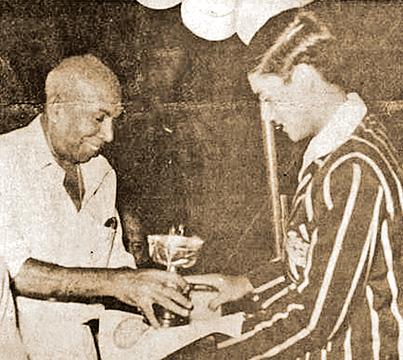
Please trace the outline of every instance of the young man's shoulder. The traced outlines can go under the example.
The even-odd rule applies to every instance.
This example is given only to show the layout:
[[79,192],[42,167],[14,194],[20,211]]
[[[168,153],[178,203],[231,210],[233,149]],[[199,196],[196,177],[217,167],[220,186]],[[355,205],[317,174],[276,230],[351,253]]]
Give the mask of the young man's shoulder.
[[378,177],[386,177],[384,178],[394,177],[401,178],[401,170],[396,151],[390,141],[383,126],[372,117],[367,117],[357,128],[356,130],[343,145],[327,156],[324,161],[322,167],[322,174],[335,171],[337,169],[343,169],[350,167],[354,164],[360,165],[362,171],[368,174],[372,174]]

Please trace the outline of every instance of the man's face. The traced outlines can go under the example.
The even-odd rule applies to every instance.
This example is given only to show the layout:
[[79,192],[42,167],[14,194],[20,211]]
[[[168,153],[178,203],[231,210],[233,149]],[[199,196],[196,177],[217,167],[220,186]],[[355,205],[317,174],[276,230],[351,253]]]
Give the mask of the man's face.
[[277,125],[281,126],[283,131],[287,134],[292,141],[297,142],[314,133],[314,126],[312,114],[312,106],[309,85],[301,79],[296,78],[297,74],[291,77],[290,81],[286,81],[281,77],[275,74],[258,74],[254,73],[249,75],[249,82],[254,93],[258,94],[261,102],[261,114],[264,120],[268,121],[272,121]]
[[108,91],[108,87],[102,88],[91,86],[86,86],[80,89],[80,97],[78,100],[62,102],[58,107],[57,116],[50,129],[50,135],[53,147],[57,154],[61,159],[76,163],[83,163],[98,155],[105,143],[110,143],[113,139],[113,121],[121,114],[121,101],[116,92]]

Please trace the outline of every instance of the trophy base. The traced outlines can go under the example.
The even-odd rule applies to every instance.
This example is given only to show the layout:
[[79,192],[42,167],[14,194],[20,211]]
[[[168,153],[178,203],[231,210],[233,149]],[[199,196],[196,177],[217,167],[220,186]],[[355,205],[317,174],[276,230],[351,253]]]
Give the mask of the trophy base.
[[159,305],[154,305],[154,309],[155,315],[158,320],[163,328],[173,327],[177,326],[181,326],[189,324],[189,317],[183,317],[179,315],[173,313],[167,310],[161,306]]

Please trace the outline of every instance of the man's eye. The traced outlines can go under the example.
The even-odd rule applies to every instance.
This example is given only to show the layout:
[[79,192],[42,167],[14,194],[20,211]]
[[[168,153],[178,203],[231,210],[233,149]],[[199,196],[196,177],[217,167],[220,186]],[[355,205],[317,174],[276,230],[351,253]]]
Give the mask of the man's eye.
[[273,102],[272,98],[271,98],[268,96],[261,96],[260,99],[261,102],[271,103]]
[[104,121],[105,117],[105,115],[101,115],[95,118],[95,119],[98,123],[102,123]]

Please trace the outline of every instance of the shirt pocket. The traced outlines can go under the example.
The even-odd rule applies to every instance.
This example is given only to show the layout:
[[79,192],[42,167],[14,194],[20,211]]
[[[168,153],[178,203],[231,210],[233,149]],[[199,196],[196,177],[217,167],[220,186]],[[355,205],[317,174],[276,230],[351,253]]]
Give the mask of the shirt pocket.
[[84,263],[83,266],[98,267],[107,267],[112,252],[113,244],[116,233],[116,228],[105,225],[106,221],[101,220],[97,220],[90,216],[80,219],[80,232],[76,235],[81,237],[81,252],[84,257],[83,259]]

